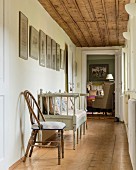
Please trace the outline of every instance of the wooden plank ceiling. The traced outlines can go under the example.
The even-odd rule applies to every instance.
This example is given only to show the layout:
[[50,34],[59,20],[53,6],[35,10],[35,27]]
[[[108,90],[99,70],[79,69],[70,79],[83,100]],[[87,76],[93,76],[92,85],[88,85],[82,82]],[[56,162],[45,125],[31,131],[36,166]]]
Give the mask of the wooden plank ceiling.
[[128,16],[126,12],[124,7],[125,5],[126,4],[130,2],[130,0],[38,0],[55,21],[60,25],[68,35],[76,46],[79,47],[94,47],[115,46],[119,46],[124,45],[125,41],[125,40],[122,35],[123,32],[127,31],[127,26]]

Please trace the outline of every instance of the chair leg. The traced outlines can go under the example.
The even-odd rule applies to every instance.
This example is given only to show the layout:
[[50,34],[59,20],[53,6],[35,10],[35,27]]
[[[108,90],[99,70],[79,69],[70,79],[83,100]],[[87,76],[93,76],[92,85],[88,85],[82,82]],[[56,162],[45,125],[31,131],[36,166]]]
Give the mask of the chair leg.
[[61,157],[60,150],[61,146],[60,145],[60,141],[58,144],[58,165],[62,164],[61,163]]
[[61,144],[62,154],[62,158],[64,158],[64,141],[63,130],[61,130]]
[[[38,131],[35,130],[33,136],[33,141],[32,145],[35,145],[37,135]],[[30,153],[29,152],[29,157],[33,156],[32,155],[33,150],[34,146],[31,146]]]
[[32,131],[31,134],[30,138],[28,142],[27,148],[24,156],[23,161],[24,163],[26,160],[26,158],[28,154],[30,148],[32,144],[34,131]]

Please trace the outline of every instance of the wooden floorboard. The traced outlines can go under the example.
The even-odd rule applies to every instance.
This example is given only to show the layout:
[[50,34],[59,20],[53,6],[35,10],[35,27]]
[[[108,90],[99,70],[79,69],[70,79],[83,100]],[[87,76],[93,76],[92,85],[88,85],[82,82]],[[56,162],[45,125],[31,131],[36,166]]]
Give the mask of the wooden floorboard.
[[76,147],[76,151],[72,149],[72,131],[68,131],[64,133],[65,135],[65,158],[61,160],[61,165],[57,165],[57,149],[55,148],[37,149],[33,154],[31,158],[27,158],[25,163],[21,162],[14,170],[132,170],[132,168],[128,151],[128,146],[127,137],[124,124],[119,122],[114,122],[114,119],[93,119],[89,118],[88,121],[88,130],[86,131],[86,135],[83,135],[81,140],[79,140],[79,143]]

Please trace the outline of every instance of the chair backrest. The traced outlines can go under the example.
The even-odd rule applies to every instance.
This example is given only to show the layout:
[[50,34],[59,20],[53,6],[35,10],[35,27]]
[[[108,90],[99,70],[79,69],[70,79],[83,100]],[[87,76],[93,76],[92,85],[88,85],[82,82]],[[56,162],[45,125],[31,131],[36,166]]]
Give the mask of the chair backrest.
[[105,106],[106,109],[111,109],[112,107],[113,94],[114,92],[115,86],[114,88],[115,84],[113,83],[108,83],[104,85],[104,89],[102,90],[104,90],[104,94]]
[[92,107],[96,108],[107,109],[111,109],[112,107],[112,101],[114,90],[115,86],[114,88],[115,84],[113,83],[105,83],[103,88],[104,94],[104,96],[99,98],[99,95],[97,99],[97,96],[95,100],[92,104]]
[[37,123],[40,128],[42,128],[42,125],[40,123],[39,118],[43,120],[44,122],[45,120],[45,119],[42,112],[41,111],[41,110],[37,102],[32,94],[27,90],[25,90],[24,93],[23,93],[28,107],[30,115],[30,120],[32,125],[35,123]]

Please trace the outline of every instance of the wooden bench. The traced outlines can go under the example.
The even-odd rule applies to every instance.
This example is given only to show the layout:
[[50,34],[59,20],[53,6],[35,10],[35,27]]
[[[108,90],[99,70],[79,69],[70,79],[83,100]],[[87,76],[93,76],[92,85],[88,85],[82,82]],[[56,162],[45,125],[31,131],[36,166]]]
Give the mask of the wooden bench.
[[[77,93],[43,93],[42,89],[41,91],[40,89],[40,93],[38,96],[39,102],[41,109],[42,110],[46,120],[49,121],[58,121],[63,122],[67,125],[66,126],[65,130],[73,130],[73,149],[75,149],[75,145],[76,141],[75,134],[77,130],[77,143],[78,145],[79,131],[80,128],[80,139],[82,135],[82,125],[83,127],[83,134],[85,134],[85,130],[87,118],[86,109],[86,98],[87,94]],[[55,110],[56,102],[56,98],[59,99],[60,99],[60,104],[59,109],[60,111],[58,115]],[[50,103],[51,99],[53,103],[53,113],[50,114]],[[44,101],[46,97],[47,101],[47,108],[45,112],[45,110]],[[65,111],[62,104],[62,102],[64,102],[63,98],[65,99],[66,109]],[[70,101],[72,104],[72,108],[69,109]],[[83,104],[83,109],[81,109],[81,100]]]

